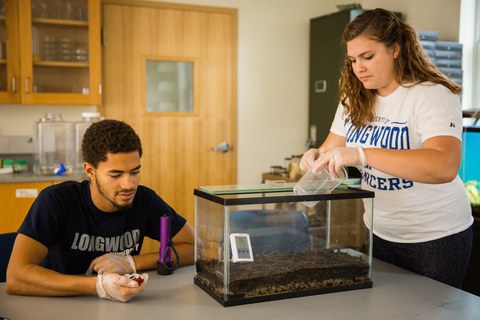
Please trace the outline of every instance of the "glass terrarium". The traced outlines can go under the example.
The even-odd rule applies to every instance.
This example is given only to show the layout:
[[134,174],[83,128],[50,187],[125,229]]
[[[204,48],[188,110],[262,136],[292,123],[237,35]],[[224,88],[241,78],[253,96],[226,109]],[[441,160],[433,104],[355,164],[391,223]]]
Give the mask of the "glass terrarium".
[[229,186],[201,187],[195,190],[195,258],[196,270],[194,282],[222,305],[229,306],[310,295],[372,287],[371,271],[372,251],[372,228],[364,226],[363,215],[373,215],[373,192],[352,188],[337,189],[328,194],[298,195],[293,193],[291,187],[278,188],[262,185],[253,187]]

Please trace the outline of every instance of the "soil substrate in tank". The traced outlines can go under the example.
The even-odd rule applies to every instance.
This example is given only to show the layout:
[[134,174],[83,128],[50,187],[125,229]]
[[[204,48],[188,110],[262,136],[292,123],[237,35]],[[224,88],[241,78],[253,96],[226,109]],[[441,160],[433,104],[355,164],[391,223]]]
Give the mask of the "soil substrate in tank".
[[194,282],[216,300],[224,306],[229,306],[288,298],[372,287],[369,264],[362,259],[341,251],[330,249],[308,250],[303,252],[274,253],[266,255],[254,255],[254,262],[244,262],[236,263],[230,262],[230,283],[227,301],[224,300],[223,271],[224,266],[222,261],[208,259],[196,261],[197,272]]

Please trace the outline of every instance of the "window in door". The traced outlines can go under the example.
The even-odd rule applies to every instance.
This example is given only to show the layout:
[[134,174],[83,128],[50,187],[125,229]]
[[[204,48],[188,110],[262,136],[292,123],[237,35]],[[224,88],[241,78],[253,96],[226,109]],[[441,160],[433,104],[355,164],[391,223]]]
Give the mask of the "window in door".
[[147,60],[146,60],[146,77],[145,81],[146,95],[146,108],[147,112],[191,112],[194,110],[193,99],[193,62],[185,61]]

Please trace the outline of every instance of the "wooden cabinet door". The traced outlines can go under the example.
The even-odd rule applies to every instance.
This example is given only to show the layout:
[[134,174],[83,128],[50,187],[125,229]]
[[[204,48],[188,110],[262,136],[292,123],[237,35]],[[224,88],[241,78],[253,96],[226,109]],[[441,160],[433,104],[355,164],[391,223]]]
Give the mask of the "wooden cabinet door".
[[52,184],[52,182],[27,182],[25,183],[0,183],[0,203],[2,204],[0,208],[0,233],[14,232],[18,230],[33,202],[40,191],[48,186]]

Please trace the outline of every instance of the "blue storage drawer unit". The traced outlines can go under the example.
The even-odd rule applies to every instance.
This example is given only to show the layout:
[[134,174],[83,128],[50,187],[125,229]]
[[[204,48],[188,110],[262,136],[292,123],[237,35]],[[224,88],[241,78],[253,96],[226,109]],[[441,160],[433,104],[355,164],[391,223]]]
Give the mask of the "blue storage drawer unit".
[[480,181],[480,126],[473,126],[469,127],[464,127],[462,138],[462,160],[459,172],[460,176],[464,182],[472,180]]

